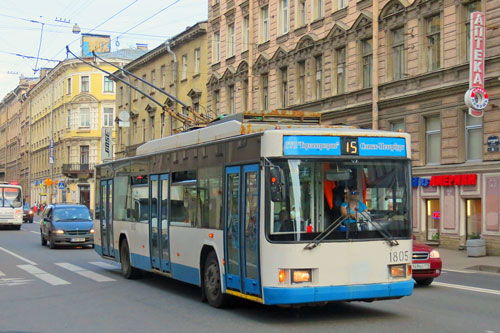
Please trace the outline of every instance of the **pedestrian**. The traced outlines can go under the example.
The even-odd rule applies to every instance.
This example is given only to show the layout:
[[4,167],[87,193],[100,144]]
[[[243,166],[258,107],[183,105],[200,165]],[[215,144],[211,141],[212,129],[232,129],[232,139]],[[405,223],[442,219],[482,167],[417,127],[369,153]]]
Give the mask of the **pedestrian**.
[[38,207],[36,203],[35,204],[33,208],[34,213],[38,216]]

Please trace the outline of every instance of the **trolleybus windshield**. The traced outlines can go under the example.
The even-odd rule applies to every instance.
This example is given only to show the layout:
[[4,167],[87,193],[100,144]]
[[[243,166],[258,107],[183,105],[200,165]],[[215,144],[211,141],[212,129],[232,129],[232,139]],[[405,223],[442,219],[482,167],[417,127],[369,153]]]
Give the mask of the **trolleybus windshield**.
[[[276,160],[272,162],[283,170],[284,178],[284,188],[281,202],[268,201],[269,216],[266,230],[268,238],[272,241],[308,241],[317,236],[335,221],[344,220],[325,240],[368,239],[384,238],[383,234],[396,238],[409,238],[411,233],[410,202],[411,187],[410,187],[409,160],[391,160],[357,159],[341,160],[291,159],[289,160]],[[349,216],[342,216],[347,212]]]
[[0,204],[1,207],[6,207],[17,208],[22,206],[21,195],[21,191],[19,188],[15,188],[3,187],[5,188],[0,188],[1,193]]

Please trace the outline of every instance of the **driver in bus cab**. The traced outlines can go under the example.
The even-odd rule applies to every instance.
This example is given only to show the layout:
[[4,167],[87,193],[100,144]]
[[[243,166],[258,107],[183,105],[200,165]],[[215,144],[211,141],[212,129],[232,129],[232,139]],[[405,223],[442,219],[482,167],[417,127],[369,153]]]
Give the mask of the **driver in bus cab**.
[[358,214],[363,212],[368,208],[363,202],[358,199],[359,192],[356,190],[348,190],[346,201],[341,204],[340,209],[342,216],[346,217],[345,223],[347,227],[347,231],[357,231],[357,225],[356,223],[358,219]]

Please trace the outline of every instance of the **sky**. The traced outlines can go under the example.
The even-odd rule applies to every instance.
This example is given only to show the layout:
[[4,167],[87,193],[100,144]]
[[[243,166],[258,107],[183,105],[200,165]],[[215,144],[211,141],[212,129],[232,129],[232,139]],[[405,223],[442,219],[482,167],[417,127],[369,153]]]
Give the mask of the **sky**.
[[83,33],[111,35],[111,51],[126,48],[135,48],[137,43],[147,44],[150,50],[196,23],[207,19],[208,4],[207,0],[25,0],[20,2],[15,0],[0,0],[0,100],[17,87],[21,74],[25,77],[39,77],[39,68],[52,68],[58,63],[50,60],[64,60],[66,56],[66,45],[74,54],[80,54],[80,35],[71,33],[75,22]]

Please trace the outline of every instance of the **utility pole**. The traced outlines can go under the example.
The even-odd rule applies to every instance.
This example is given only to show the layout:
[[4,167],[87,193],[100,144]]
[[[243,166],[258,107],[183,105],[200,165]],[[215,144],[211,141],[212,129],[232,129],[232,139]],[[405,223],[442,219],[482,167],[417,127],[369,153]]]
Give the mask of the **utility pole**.
[[372,127],[375,131],[379,129],[379,112],[378,108],[379,92],[378,87],[379,83],[378,68],[378,34],[379,26],[378,22],[379,0],[373,0],[373,17],[372,26],[373,30],[372,35],[373,61],[373,68],[372,91]]

